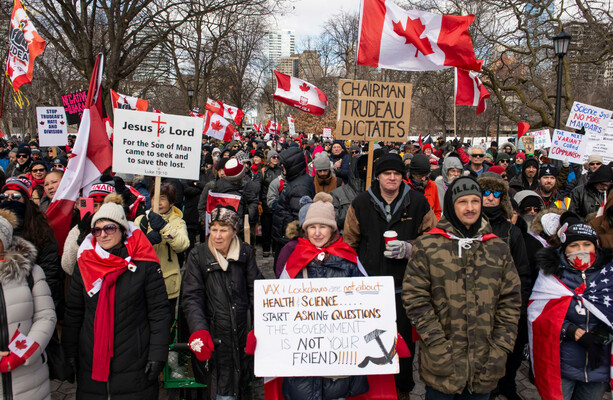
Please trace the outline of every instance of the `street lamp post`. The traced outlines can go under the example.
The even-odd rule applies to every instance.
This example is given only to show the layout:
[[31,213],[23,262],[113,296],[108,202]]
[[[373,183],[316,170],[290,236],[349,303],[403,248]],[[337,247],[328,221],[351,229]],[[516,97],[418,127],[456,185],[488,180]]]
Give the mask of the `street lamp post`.
[[553,38],[554,51],[558,58],[557,84],[556,91],[555,120],[555,129],[559,129],[560,124],[561,104],[561,100],[563,65],[563,57],[567,54],[570,41],[572,37],[563,30]]
[[192,102],[194,94],[194,90],[191,86],[187,88],[187,93],[189,100],[189,108],[191,112],[192,110]]

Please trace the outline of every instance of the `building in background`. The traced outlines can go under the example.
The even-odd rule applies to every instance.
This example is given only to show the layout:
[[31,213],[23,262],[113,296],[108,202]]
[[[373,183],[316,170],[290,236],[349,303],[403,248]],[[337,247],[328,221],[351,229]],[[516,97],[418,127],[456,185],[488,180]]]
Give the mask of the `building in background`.
[[295,31],[286,29],[279,29],[266,32],[264,43],[264,54],[267,58],[271,70],[276,68],[279,64],[282,57],[291,57],[295,52]]

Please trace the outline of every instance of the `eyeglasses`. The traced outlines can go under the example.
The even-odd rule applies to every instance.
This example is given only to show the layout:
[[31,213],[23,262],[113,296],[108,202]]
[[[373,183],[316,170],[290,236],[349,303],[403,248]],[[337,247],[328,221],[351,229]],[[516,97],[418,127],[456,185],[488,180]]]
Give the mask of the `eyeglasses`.
[[503,159],[504,160],[499,160],[499,163],[504,163],[508,164],[509,162],[509,160]]
[[476,158],[480,158],[484,157],[484,154],[474,153],[472,154],[471,155],[471,156]]
[[352,154],[356,155],[361,153],[358,151],[352,151]]
[[51,152],[54,150],[52,149],[47,149],[47,152]]
[[28,156],[24,154],[20,154],[19,156],[18,154],[16,158],[28,158]]
[[499,198],[501,196],[502,192],[498,191],[484,190],[483,193],[484,196],[487,197],[491,195],[492,193],[495,198]]
[[98,237],[101,235],[102,231],[104,231],[106,235],[111,235],[115,234],[118,228],[118,226],[113,224],[109,224],[101,228],[100,227],[96,227],[92,228],[91,233],[92,233],[94,237]]
[[280,157],[278,156],[271,156],[271,159],[277,159]]
[[4,201],[8,199],[12,200],[17,201],[21,200],[23,196],[19,193],[14,193],[9,195],[5,194],[0,194],[0,201]]
[[31,171],[34,173],[40,173],[46,171],[46,169],[32,169]]

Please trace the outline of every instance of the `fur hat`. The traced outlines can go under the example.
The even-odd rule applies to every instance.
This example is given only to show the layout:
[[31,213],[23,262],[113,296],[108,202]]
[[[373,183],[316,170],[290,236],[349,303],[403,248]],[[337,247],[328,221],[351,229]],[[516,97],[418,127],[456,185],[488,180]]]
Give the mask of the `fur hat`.
[[238,214],[231,205],[226,207],[218,205],[211,213],[211,223],[218,221],[226,223],[232,227],[237,232],[240,228],[240,219]]
[[104,203],[92,218],[91,227],[94,228],[96,222],[103,219],[110,220],[121,226],[127,231],[129,230],[129,225],[123,207],[123,200],[121,194],[114,193],[106,196]]
[[337,230],[336,218],[332,201],[332,196],[324,192],[318,192],[313,199],[313,203],[310,205],[306,214],[305,220],[302,226],[304,230],[310,225],[318,223],[329,226],[335,231]]
[[495,192],[501,192],[500,201],[500,205],[506,218],[509,219],[513,216],[513,209],[510,201],[509,192],[508,194],[509,187],[508,183],[500,177],[495,177],[483,176],[483,173],[477,180],[477,181],[481,187],[482,191],[489,190]]
[[3,244],[4,250],[8,249],[11,245],[13,236],[13,231],[17,224],[17,218],[15,214],[7,209],[0,209],[0,240]]
[[[555,208],[547,208],[540,211],[536,214],[532,223],[530,226],[530,230],[536,235],[541,235],[542,231],[543,232],[550,236],[552,235],[549,230],[545,231],[544,224],[547,225],[547,222],[543,223],[543,217],[550,215],[556,215],[558,219],[557,224],[558,229],[559,227],[559,217],[566,211]],[[555,232],[552,234],[557,235],[557,228]]]

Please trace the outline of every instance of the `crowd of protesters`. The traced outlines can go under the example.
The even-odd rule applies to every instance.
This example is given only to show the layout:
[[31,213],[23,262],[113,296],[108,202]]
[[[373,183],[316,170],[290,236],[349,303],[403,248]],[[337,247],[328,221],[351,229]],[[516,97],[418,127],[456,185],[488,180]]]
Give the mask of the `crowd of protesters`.
[[[68,146],[40,149],[37,143],[0,139],[0,368],[4,398],[36,400],[50,398],[50,378],[77,381],[77,399],[158,399],[159,377],[168,358],[172,326],[184,316],[193,362],[196,379],[208,385],[211,399],[243,399],[252,397],[253,355],[257,344],[252,319],[254,281],[263,278],[255,254],[272,260],[276,279],[292,279],[369,276],[393,276],[395,287],[400,372],[395,377],[394,395],[413,390],[413,355],[419,354],[419,374],[426,387],[426,399],[486,399],[499,393],[510,400],[521,399],[514,382],[529,347],[536,385],[546,373],[550,391],[564,399],[600,399],[610,385],[612,326],[604,313],[584,304],[583,292],[593,301],[613,287],[602,275],[613,271],[613,168],[598,155],[588,155],[585,165],[549,159],[546,148],[527,155],[510,142],[477,145],[439,138],[436,143],[353,142],[249,133],[240,141],[225,143],[204,137],[199,180],[163,179],[156,194],[153,177],[106,172],[81,194],[94,203],[88,212],[75,208],[68,236],[61,250],[45,215],[58,191],[76,137],[70,136]],[[286,400],[343,399],[366,394],[372,389],[366,376],[284,378],[278,387]],[[571,293],[558,323],[542,324],[532,302],[555,298],[546,288],[552,277]],[[539,323],[538,334],[556,338],[546,361],[529,335]],[[10,345],[17,333],[25,335],[35,350],[19,357]],[[236,206],[209,207],[212,194],[236,195]],[[371,182],[367,182],[369,151],[374,159]],[[65,369],[53,361],[52,355],[63,357]],[[394,240],[385,240],[391,230]]]

